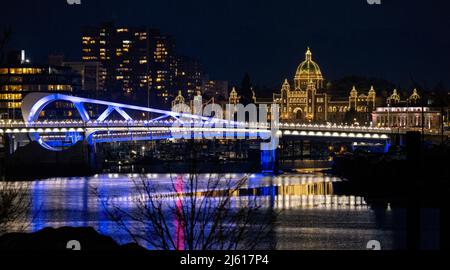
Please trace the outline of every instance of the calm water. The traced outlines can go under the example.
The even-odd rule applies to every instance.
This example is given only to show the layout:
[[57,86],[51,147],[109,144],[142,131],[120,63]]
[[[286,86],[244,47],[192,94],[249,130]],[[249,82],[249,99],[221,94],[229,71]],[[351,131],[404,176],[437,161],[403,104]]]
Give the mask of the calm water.
[[[365,249],[368,241],[377,240],[381,242],[383,249],[396,249],[405,247],[404,230],[405,216],[402,210],[379,209],[375,210],[368,206],[364,198],[350,195],[336,195],[337,186],[340,182],[340,178],[318,174],[288,174],[280,176],[251,175],[246,186],[258,190],[257,195],[264,208],[274,208],[280,212],[274,225],[274,241],[277,249]],[[105,213],[102,202],[113,202],[125,209],[133,209],[134,199],[139,195],[135,187],[137,179],[151,181],[157,188],[157,193],[166,193],[171,191],[173,179],[187,177],[187,175],[170,175],[162,174],[130,175],[110,174],[84,178],[58,178],[29,182],[29,192],[32,198],[33,208],[31,212],[29,231],[36,231],[46,227],[77,226],[91,226],[101,233],[112,237],[120,243],[126,243],[131,240],[125,233],[119,230],[115,223],[109,220]],[[208,178],[217,176],[202,174],[199,178],[199,183],[206,183]],[[243,174],[230,174],[225,177],[237,180],[244,176]]]

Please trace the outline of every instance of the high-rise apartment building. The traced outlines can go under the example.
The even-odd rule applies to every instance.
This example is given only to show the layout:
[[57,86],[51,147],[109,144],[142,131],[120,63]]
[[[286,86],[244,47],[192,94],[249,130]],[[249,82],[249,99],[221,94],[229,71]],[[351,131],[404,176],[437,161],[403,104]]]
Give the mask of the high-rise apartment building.
[[82,30],[82,61],[87,62],[100,62],[105,69],[105,87],[113,99],[124,99],[142,105],[148,105],[149,102],[155,105],[163,106],[169,104],[176,92],[176,66],[175,43],[174,38],[162,34],[157,30],[146,27],[117,27],[112,23],[105,23],[97,27],[87,27]]

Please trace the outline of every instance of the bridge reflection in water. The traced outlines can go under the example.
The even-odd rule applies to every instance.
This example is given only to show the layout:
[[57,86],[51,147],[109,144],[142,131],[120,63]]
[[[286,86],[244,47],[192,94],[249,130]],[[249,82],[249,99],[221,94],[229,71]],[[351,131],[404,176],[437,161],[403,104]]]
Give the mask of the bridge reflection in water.
[[[30,191],[33,198],[33,203],[37,216],[37,221],[48,210],[83,212],[100,211],[102,200],[118,203],[125,207],[132,207],[136,200],[141,199],[141,195],[134,186],[137,179],[145,181],[153,181],[158,190],[155,196],[171,198],[175,198],[176,194],[172,189],[172,181],[180,177],[187,179],[190,175],[150,174],[143,175],[133,174],[106,174],[80,178],[56,178],[32,182]],[[336,182],[340,182],[340,178],[318,175],[286,175],[273,177],[253,174],[249,178],[248,184],[233,194],[236,198],[234,206],[239,208],[239,202],[244,202],[250,197],[256,196],[263,206],[272,206],[277,209],[286,209],[302,207],[359,209],[368,207],[362,197],[335,195],[333,186]],[[244,174],[201,174],[198,181],[206,183],[210,178],[219,177],[231,178],[238,180],[245,176]],[[41,219],[51,223],[55,221],[50,216]],[[66,221],[59,220],[70,225],[71,221],[69,216]],[[76,220],[86,225],[88,221]],[[200,184],[199,192],[203,191]],[[93,194],[94,189],[99,194]]]
[[[238,208],[244,205],[246,201],[255,199],[259,201],[262,207],[280,210],[282,214],[278,219],[275,230],[280,235],[282,243],[276,247],[301,248],[309,247],[321,249],[324,240],[316,233],[325,233],[333,228],[333,236],[342,241],[339,236],[342,232],[343,236],[362,237],[352,241],[345,249],[364,248],[364,241],[374,235],[392,244],[390,227],[393,222],[389,217],[383,221],[388,223],[380,225],[378,219],[362,197],[337,195],[334,188],[341,182],[339,178],[317,174],[297,174],[277,176],[266,176],[257,174],[250,176],[246,186],[234,193],[231,205]],[[168,200],[177,199],[170,196],[173,191],[173,180],[188,177],[188,175],[148,174],[144,175],[133,175],[108,174],[79,178],[58,178],[29,182],[29,192],[33,199],[33,207],[29,217],[29,231],[36,231],[46,227],[79,226],[91,226],[103,234],[111,236],[119,242],[124,243],[130,240],[124,233],[117,230],[117,225],[110,221],[104,212],[102,199],[111,201],[125,210],[132,210],[140,195],[135,187],[136,179],[155,182],[158,188],[156,195],[165,196]],[[218,175],[200,174],[199,179],[200,183]],[[296,231],[301,229],[302,241],[309,241],[309,244],[295,242],[299,235]],[[239,180],[245,174],[230,174],[224,176]],[[355,240],[362,241],[355,244]],[[330,242],[327,248],[332,247]],[[178,185],[179,189],[185,188]]]

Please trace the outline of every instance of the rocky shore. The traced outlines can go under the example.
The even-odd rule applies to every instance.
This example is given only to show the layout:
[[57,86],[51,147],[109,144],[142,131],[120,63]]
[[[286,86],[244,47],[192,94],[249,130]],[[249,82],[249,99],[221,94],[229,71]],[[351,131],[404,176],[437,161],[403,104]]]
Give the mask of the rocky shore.
[[39,231],[32,233],[8,233],[0,236],[0,252],[19,252],[23,251],[34,252],[76,252],[73,250],[80,250],[80,252],[103,252],[107,251],[111,252],[140,253],[146,253],[146,249],[136,244],[130,244],[120,245],[110,237],[101,234],[91,227],[63,227],[59,228],[45,228]]

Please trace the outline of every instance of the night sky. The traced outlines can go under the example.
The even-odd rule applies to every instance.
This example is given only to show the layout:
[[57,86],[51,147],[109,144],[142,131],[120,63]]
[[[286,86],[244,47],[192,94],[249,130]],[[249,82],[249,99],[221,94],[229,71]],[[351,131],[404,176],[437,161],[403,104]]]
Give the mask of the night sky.
[[310,45],[314,59],[318,62],[326,79],[333,80],[346,75],[358,75],[379,77],[392,81],[400,86],[407,87],[411,84],[411,78],[430,87],[440,82],[450,86],[450,1],[382,0],[381,6],[368,5],[366,0],[267,0],[261,1],[231,0],[227,1],[199,0],[122,0],[82,0],[82,5],[68,5],[65,0],[6,0],[0,4],[0,30],[9,24],[13,29],[14,35],[11,47],[26,49],[33,62],[46,62],[48,53],[64,53],[69,60],[79,60],[81,53],[80,28],[87,25],[98,25],[101,21],[115,20],[117,25],[130,26],[147,25],[161,30],[176,37],[178,52],[200,59],[212,79],[224,79],[235,83],[241,80],[245,72],[249,72],[254,84],[278,88],[286,77],[292,79],[299,62],[303,60],[306,47]]

